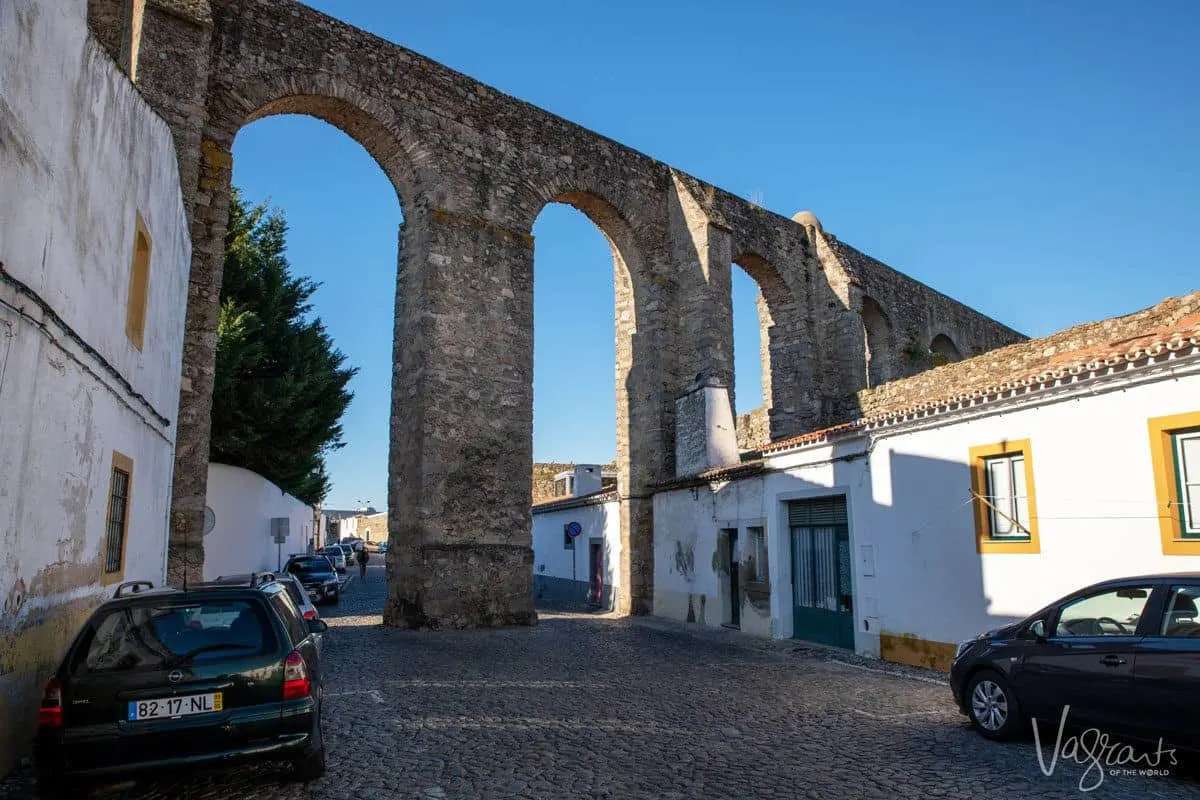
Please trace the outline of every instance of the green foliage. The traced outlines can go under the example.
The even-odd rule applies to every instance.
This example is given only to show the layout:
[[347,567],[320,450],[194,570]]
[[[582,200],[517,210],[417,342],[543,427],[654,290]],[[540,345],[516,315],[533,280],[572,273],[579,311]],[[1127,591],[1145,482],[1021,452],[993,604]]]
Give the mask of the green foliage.
[[285,256],[287,224],[280,210],[269,211],[265,203],[250,208],[235,188],[230,204],[217,339],[212,421],[211,460],[253,470],[308,504],[320,503],[331,488],[325,466],[325,455],[344,446],[340,421],[353,396],[346,386],[357,370],[342,366],[346,356],[335,348],[320,319],[312,316],[309,300],[319,285],[308,278],[293,277]]

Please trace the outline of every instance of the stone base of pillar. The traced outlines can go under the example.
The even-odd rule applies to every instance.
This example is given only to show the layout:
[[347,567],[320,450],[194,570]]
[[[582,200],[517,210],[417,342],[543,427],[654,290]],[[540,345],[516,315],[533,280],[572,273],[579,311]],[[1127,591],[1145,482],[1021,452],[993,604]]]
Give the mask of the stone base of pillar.
[[421,568],[415,575],[420,584],[416,586],[407,585],[415,573],[406,570],[389,578],[392,584],[384,616],[384,625],[401,628],[464,629],[536,624],[537,616],[533,601],[533,552],[530,546],[521,545],[472,544],[427,545],[422,549]]

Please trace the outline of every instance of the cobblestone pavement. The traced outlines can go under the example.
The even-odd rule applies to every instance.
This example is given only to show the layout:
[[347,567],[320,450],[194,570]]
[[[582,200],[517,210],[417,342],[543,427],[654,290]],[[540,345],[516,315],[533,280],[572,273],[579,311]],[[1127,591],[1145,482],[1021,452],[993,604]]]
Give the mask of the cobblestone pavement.
[[[697,636],[671,623],[545,612],[534,628],[455,633],[405,632],[382,628],[380,614],[385,588],[383,567],[374,567],[365,582],[353,581],[336,610],[324,612],[331,626],[326,645],[328,776],[307,786],[287,782],[284,770],[259,767],[190,777],[176,783],[114,787],[99,797],[216,799],[484,798],[929,798],[1200,798],[1200,781],[1194,778],[1112,776],[1060,758],[1049,778],[1041,771],[1033,743],[998,744],[985,741],[951,707],[947,686],[930,672],[879,669],[877,663],[814,648],[797,652],[720,633]],[[0,785],[0,798],[30,798],[28,782],[17,779]],[[1043,745],[1049,767],[1053,743]]]

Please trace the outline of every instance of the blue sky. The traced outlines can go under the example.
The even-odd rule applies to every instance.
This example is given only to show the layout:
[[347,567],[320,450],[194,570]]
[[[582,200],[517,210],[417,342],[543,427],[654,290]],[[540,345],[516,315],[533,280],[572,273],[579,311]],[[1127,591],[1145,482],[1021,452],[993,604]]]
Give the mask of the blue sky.
[[[416,3],[324,1],[311,5],[637,149],[787,216],[810,208],[835,235],[935,288],[1035,337],[1086,320],[1126,313],[1200,287],[1196,218],[1200,217],[1200,2],[1169,0],[1140,5],[1076,2],[740,2],[612,0],[601,6],[566,0]],[[360,369],[345,424],[348,446],[329,459],[335,486],[326,507],[348,507],[364,499],[382,508],[386,495],[392,316],[400,207],[390,186],[370,157],[348,137],[319,121],[291,116],[262,119],[242,130],[235,143],[234,181],[253,200],[268,199],[285,211],[292,227],[289,256],[296,271],[322,282],[314,303],[339,346]],[[550,206],[535,225],[535,459],[606,462],[615,452],[611,256],[600,232],[572,208]],[[735,271],[735,367],[740,411],[760,402],[753,281]]]

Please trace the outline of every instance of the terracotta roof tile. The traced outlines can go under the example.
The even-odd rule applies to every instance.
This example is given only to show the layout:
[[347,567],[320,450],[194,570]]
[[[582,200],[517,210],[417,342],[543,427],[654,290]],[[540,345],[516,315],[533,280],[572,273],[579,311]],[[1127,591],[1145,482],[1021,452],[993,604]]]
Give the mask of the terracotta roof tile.
[[590,494],[540,502],[533,504],[532,508],[535,513],[567,509],[600,503],[619,499],[619,492],[614,489],[605,489]]
[[748,477],[763,471],[765,463],[760,459],[755,459],[734,465],[712,469],[693,475],[674,478],[655,484],[652,488],[657,491],[680,488]]

